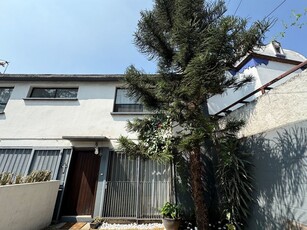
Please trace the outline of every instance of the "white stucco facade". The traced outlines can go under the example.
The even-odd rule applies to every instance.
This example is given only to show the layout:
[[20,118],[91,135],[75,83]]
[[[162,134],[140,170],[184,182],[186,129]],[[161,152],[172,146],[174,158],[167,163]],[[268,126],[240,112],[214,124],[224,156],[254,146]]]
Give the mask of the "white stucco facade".
[[[117,191],[117,187],[113,188],[111,183],[118,184],[123,180],[128,180],[126,176],[137,172],[136,167],[143,165],[143,160],[139,159],[139,164],[131,163],[127,156],[121,156],[119,161],[116,154],[113,150],[117,149],[117,140],[122,135],[136,140],[135,134],[128,133],[126,129],[127,120],[146,115],[149,112],[113,112],[117,87],[122,87],[121,76],[97,75],[92,76],[72,75],[5,75],[6,80],[0,79],[0,88],[7,87],[13,88],[3,113],[0,113],[0,172],[11,172],[15,175],[26,175],[35,170],[50,170],[53,177],[61,181],[54,217],[56,220],[69,221],[89,221],[96,216],[116,217],[121,214],[116,212],[117,208],[113,208],[121,205],[121,199],[111,198],[112,204],[106,202],[114,191],[122,193],[124,198],[130,190],[131,196],[137,194],[131,192],[136,184],[140,186],[140,182],[129,182],[133,186]],[[155,189],[150,193],[153,197],[162,190],[163,196],[158,197],[159,202],[164,203],[169,200],[170,182],[170,169],[169,165],[165,166],[169,170],[164,170],[165,178],[161,179],[160,166],[156,163],[150,163],[152,171],[148,171],[146,175],[152,179],[147,183],[153,183],[152,188],[158,183],[164,184],[160,189]],[[70,98],[34,98],[30,96],[34,88],[78,88],[77,96]],[[138,212],[134,215],[134,207],[136,199],[126,197],[131,206],[125,208],[131,211],[126,213],[127,217],[134,219],[143,217],[137,216]],[[82,197],[70,202],[61,202],[80,195],[79,191],[91,191],[88,199],[83,202],[79,201]],[[150,206],[155,215],[159,214],[157,204],[146,201],[146,205]],[[111,177],[114,172],[120,172],[120,182],[116,181],[118,177]],[[93,156],[96,156],[97,167],[93,170]],[[75,176],[77,172],[82,172],[83,177]],[[69,196],[69,192],[76,191],[74,196]],[[71,182],[74,178],[79,178],[77,183]],[[65,213],[60,212],[71,205]],[[86,209],[89,202],[92,209]],[[81,208],[76,211],[77,204]],[[85,165],[81,170],[79,165]],[[135,168],[130,172],[131,167]],[[79,183],[82,179],[84,183]],[[78,186],[72,188],[68,186]],[[143,202],[140,197],[139,202]],[[107,182],[110,186],[106,187]],[[92,159],[90,163],[88,159]]]
[[[100,142],[99,145],[106,145],[111,148],[116,145],[116,139],[121,135],[129,135],[133,138],[125,129],[126,121],[135,117],[135,114],[129,114],[113,113],[114,100],[116,88],[121,85],[118,81],[104,82],[79,82],[75,81],[65,82],[58,82],[52,81],[48,82],[26,81],[14,81],[10,82],[0,82],[0,87],[14,87],[10,98],[6,106],[4,113],[0,115],[0,146],[71,146],[70,140],[63,140],[62,136],[80,136],[84,137],[101,136],[108,138],[111,142],[105,143]],[[78,87],[78,94],[76,99],[37,99],[28,97],[30,92],[33,87]],[[86,146],[91,143],[81,142]]]

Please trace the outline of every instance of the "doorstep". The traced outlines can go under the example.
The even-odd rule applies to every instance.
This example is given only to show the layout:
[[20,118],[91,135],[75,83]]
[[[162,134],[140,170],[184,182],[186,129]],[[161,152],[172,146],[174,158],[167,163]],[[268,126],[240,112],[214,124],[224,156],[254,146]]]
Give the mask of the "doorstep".
[[46,230],[89,230],[90,228],[90,223],[84,222],[62,222],[54,225],[52,225],[45,229]]
[[91,215],[79,215],[75,216],[62,216],[60,220],[60,222],[76,222],[74,223],[81,222],[91,222],[93,219]]

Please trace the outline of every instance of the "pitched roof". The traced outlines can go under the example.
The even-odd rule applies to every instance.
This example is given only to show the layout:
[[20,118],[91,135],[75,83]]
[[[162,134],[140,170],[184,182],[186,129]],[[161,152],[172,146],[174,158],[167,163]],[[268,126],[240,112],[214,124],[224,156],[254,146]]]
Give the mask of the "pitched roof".
[[[284,49],[282,48],[280,43],[274,41],[266,45],[260,47],[254,48],[252,52],[249,53],[245,56],[239,61],[235,64],[235,68],[238,70],[242,68],[248,61],[254,57],[277,62],[290,64],[295,65],[297,65],[307,60],[303,55],[297,52],[290,50]],[[279,45],[279,50],[277,50],[274,46],[274,42]]]

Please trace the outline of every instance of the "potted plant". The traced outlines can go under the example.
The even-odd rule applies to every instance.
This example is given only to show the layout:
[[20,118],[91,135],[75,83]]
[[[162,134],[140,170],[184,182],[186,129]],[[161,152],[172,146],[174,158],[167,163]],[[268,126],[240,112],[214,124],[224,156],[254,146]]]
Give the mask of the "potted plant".
[[90,224],[90,228],[92,229],[96,229],[102,224],[103,220],[103,218],[99,217],[95,217],[91,223]]
[[160,212],[163,218],[163,220],[162,218],[163,224],[166,230],[176,230],[179,228],[180,222],[180,207],[177,205],[173,204],[169,202],[166,202],[163,207],[162,207]]

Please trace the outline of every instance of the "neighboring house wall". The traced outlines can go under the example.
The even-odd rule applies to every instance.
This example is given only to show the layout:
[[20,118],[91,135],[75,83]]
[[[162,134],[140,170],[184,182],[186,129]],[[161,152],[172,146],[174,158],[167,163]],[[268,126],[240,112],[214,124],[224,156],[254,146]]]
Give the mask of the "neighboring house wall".
[[[306,57],[294,51],[283,49],[280,43],[274,41],[264,46],[258,48],[254,48],[253,52],[247,55],[235,65],[235,70],[231,71],[238,80],[248,76],[253,76],[254,80],[243,87],[236,91],[232,89],[227,90],[224,94],[214,96],[208,99],[209,110],[210,114],[215,114],[250,93],[284,73],[300,63],[306,61]],[[271,87],[275,87],[285,82],[289,79],[302,71],[301,68],[286,77],[270,86]],[[261,95],[261,93],[258,93],[245,100],[249,102]],[[237,104],[231,108],[232,111],[243,105],[241,104]]]
[[291,79],[285,83],[258,98],[254,102],[250,103],[231,113],[228,117],[228,119],[235,118],[243,119],[247,124],[240,130],[239,136],[249,136],[287,125],[293,123],[306,120],[307,118],[307,71],[305,71]]
[[285,229],[287,223],[292,221],[307,224],[307,114],[307,70],[258,98],[253,102],[240,108],[227,116],[226,119],[242,119],[246,121],[246,125],[241,130],[239,136],[249,137],[252,151],[254,156],[255,172],[255,197],[257,202],[253,207],[248,229]]
[[[241,79],[247,76],[253,76],[253,81],[247,84],[243,87],[236,91],[232,89],[227,90],[224,94],[214,96],[208,99],[208,103],[209,109],[210,114],[214,114],[220,111],[226,107],[240,99],[250,93],[284,73],[289,70],[295,66],[294,64],[290,64],[273,61],[265,60],[263,58],[262,62],[257,63],[255,60],[252,65],[237,74],[238,79]],[[285,82],[303,70],[298,70],[283,79],[273,84],[271,87],[275,87]],[[261,95],[261,93],[257,93],[246,100],[247,101],[251,101]],[[243,104],[239,104],[230,109],[233,110],[239,108]]]

